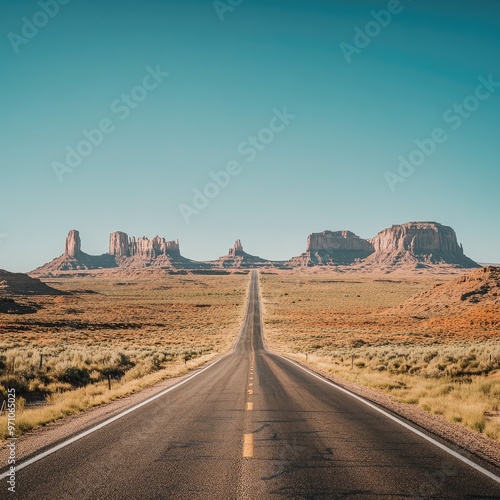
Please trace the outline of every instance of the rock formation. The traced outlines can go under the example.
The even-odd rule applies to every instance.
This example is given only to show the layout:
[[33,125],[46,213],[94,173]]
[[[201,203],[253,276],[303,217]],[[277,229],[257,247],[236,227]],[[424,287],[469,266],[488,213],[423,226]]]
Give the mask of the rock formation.
[[68,235],[66,239],[65,251],[65,255],[74,258],[78,258],[81,253],[81,240],[79,234],[79,232],[75,230],[71,230]]
[[69,292],[61,291],[51,287],[39,280],[22,273],[13,273],[0,269],[0,314],[34,314],[40,309],[40,305],[32,301],[32,296],[49,295],[69,295]]
[[446,332],[451,329],[456,330],[462,330],[468,339],[472,335],[476,335],[500,333],[500,267],[489,266],[475,270],[471,270],[467,274],[435,286],[424,292],[412,297],[399,306],[385,311],[385,315],[407,316],[419,322],[419,328],[431,328],[441,332]]
[[129,257],[130,255],[129,239],[127,234],[123,232],[115,232],[110,234],[109,249],[109,254],[116,257]]
[[370,241],[375,251],[372,255],[365,260],[364,264],[371,266],[375,265],[387,267],[416,266],[421,268],[434,265],[450,265],[462,268],[472,268],[481,266],[464,255],[463,247],[459,244],[454,230],[450,227],[433,222],[411,222],[401,225],[396,225],[382,231]]
[[53,288],[42,282],[38,279],[34,278],[22,273],[12,273],[4,270],[0,270],[0,296],[5,297],[17,295],[67,295],[68,293]]
[[34,270],[30,274],[34,276],[49,276],[54,274],[58,274],[62,271],[84,271],[94,269],[109,268],[118,267],[114,258],[108,254],[104,254],[100,256],[92,256],[85,253],[81,250],[81,241],[79,232],[75,230],[71,230],[66,239],[65,250],[64,254],[48,263]]
[[246,255],[245,254],[244,250],[243,252],[243,247],[240,240],[238,238],[235,243],[233,247],[229,249],[228,255],[233,257]]
[[158,236],[152,239],[142,237],[137,239],[134,237],[129,238],[127,234],[122,232],[114,232],[110,236],[109,254],[116,257],[136,257],[147,260],[151,260],[163,255],[171,255],[180,256],[179,241],[168,241]]
[[64,254],[32,272],[36,276],[49,276],[68,271],[81,271],[116,268],[131,269],[146,269],[217,271],[222,269],[257,268],[261,267],[280,269],[317,266],[335,266],[339,271],[352,270],[391,272],[397,270],[449,269],[481,267],[466,256],[452,228],[433,222],[413,222],[386,229],[370,240],[363,240],[350,231],[326,231],[309,235],[306,252],[288,261],[272,261],[248,254],[243,249],[241,241],[237,240],[227,254],[214,261],[198,262],[181,256],[178,240],[170,241],[158,236],[151,239],[130,237],[125,232],[113,232],[109,239],[109,253],[98,256],[91,256],[82,251],[79,231],[71,230],[67,236]]
[[303,267],[319,265],[349,265],[361,259],[364,259],[374,252],[372,244],[366,240],[362,239],[350,231],[325,231],[321,233],[314,233],[308,236],[306,252],[290,260],[291,267]]
[[[489,266],[472,271],[465,275],[454,279],[446,283],[437,285],[430,289],[409,299],[397,309],[404,309],[408,312],[425,316],[431,312],[435,314],[444,314],[448,315],[450,311],[467,309],[472,305],[481,304],[485,305],[489,304],[498,306],[496,310],[500,310],[500,267]],[[500,316],[497,316],[497,322],[500,326]]]
[[217,261],[212,261],[207,263],[216,268],[258,268],[265,267],[269,268],[278,267],[284,267],[284,263],[280,262],[263,259],[257,256],[250,255],[244,251],[241,241],[237,239],[233,247],[228,250],[228,255],[220,257]]
[[115,232],[110,235],[109,254],[114,258],[117,265],[121,268],[126,268],[137,269],[142,268],[183,269],[191,269],[208,268],[207,264],[190,260],[183,257],[180,253],[180,248],[179,241],[168,241],[164,238],[157,236],[151,239],[144,237],[129,237],[125,232]]

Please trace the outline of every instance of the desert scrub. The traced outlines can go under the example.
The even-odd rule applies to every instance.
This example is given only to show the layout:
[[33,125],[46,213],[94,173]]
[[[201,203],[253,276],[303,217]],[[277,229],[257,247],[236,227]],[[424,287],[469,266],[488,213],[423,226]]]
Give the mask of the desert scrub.
[[[4,368],[0,372],[0,398],[6,399],[7,388],[15,388],[19,401],[27,401],[26,405],[17,411],[16,422],[19,434],[67,416],[127,395],[167,378],[181,375],[219,356],[223,352],[215,348],[196,349],[177,346],[170,349],[161,349],[154,346],[136,346],[129,349],[113,349],[108,347],[90,346],[76,346],[69,348],[60,348],[47,347],[36,349],[25,347],[6,350],[1,358],[4,362]],[[0,438],[6,438],[6,417],[1,417]],[[108,385],[111,381],[111,391]]]
[[[217,276],[168,275],[134,279],[121,277],[120,280],[95,276],[58,279],[52,283],[55,287],[73,293],[65,296],[41,296],[36,299],[41,307],[36,313],[25,315],[0,314],[0,400],[5,399],[6,389],[14,387],[18,396],[26,399],[26,407],[21,416],[21,430],[26,430],[124,395],[168,377],[177,376],[228,351],[237,337],[244,314],[248,284],[248,274]],[[108,390],[108,378],[112,378],[112,390]],[[6,428],[1,417],[2,431]]]
[[[441,354],[430,358],[427,352],[437,346],[395,346],[393,354],[386,346],[365,347],[357,350],[349,349],[332,352],[319,351],[307,354],[307,363],[321,370],[335,374],[349,381],[373,388],[389,394],[400,402],[417,405],[430,413],[441,415],[450,421],[460,423],[493,439],[500,440],[500,347],[497,343],[489,342],[484,345],[445,345],[439,348]],[[441,358],[445,359],[451,352],[457,361],[450,368],[443,370],[436,369],[434,364]],[[305,354],[287,351],[280,347],[279,351],[305,363]],[[474,357],[468,354],[472,350],[476,351]],[[415,365],[418,369],[412,370]]]
[[388,308],[393,308],[412,296],[446,279],[442,277],[403,278],[391,279],[334,273],[312,274],[295,272],[287,274],[261,274],[265,337],[270,348],[301,361],[311,365],[349,380],[387,393],[399,401],[417,405],[431,413],[439,415],[496,439],[500,440],[500,351],[499,330],[490,326],[486,328],[456,327],[452,317],[443,329],[443,321],[438,326],[415,317],[385,314]]
[[[166,368],[150,373],[137,373],[139,377],[129,376],[132,370],[127,373],[121,380],[112,382],[111,391],[108,387],[108,382],[98,382],[76,389],[69,390],[65,392],[54,392],[46,398],[47,404],[30,408],[25,405],[17,408],[16,417],[17,436],[21,434],[65,417],[114,400],[126,396],[144,388],[149,387],[165,379],[182,375],[190,370],[195,369],[218,356],[218,355],[214,353],[205,355],[185,363],[178,360],[172,363]],[[0,419],[0,438],[4,440],[7,436],[7,417],[3,415]],[[18,399],[23,403],[23,397]]]
[[0,357],[0,392],[0,398],[6,398],[7,388],[15,388],[17,395],[24,397],[28,401],[75,389],[106,380],[110,377],[114,380],[120,380],[123,376],[129,381],[166,368],[172,362],[184,362],[212,353],[214,349],[192,349],[186,350],[179,347],[168,350],[145,346],[123,350],[96,346],[76,346],[69,348],[60,347],[56,348],[48,347],[37,349],[26,347],[6,350]]

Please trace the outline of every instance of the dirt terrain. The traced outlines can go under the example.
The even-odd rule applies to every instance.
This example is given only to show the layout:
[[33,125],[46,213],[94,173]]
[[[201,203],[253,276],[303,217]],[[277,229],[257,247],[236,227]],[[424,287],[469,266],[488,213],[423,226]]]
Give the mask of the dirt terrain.
[[417,405],[429,412],[467,426],[494,439],[500,439],[500,330],[498,300],[498,269],[472,270],[458,279],[455,275],[397,276],[327,273],[270,273],[261,275],[265,313],[265,333],[270,347],[323,371],[357,384],[370,387],[389,394],[398,402]]
[[[224,276],[157,273],[142,272],[132,276],[88,272],[86,277],[48,279],[46,284],[22,275],[6,285],[0,301],[0,399],[6,399],[7,388],[15,388],[19,407],[18,426],[23,431],[125,395],[169,377],[180,375],[227,351],[238,334],[243,314],[248,278],[246,274],[228,274]],[[21,295],[20,282],[27,284],[26,295]]]

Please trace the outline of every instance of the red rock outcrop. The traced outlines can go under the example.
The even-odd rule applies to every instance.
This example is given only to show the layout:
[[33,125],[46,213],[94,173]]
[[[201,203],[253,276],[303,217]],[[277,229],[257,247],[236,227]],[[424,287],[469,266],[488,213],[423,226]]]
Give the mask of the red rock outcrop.
[[167,241],[159,236],[149,239],[145,237],[139,238],[129,238],[125,232],[115,232],[110,235],[109,246],[109,253],[98,256],[88,255],[81,250],[81,241],[78,231],[71,230],[66,240],[65,253],[47,264],[36,269],[29,274],[36,276],[48,276],[55,275],[68,271],[83,271],[99,269],[121,268],[132,269],[150,268],[171,269],[205,269],[211,267],[206,263],[193,261],[180,256],[179,241]]
[[314,233],[308,236],[307,245],[307,251],[315,252],[316,251],[334,251],[338,250],[343,251],[352,251],[373,252],[373,246],[366,240],[362,239],[350,231],[324,231],[321,233]]
[[417,322],[419,329],[425,329],[428,333],[433,331],[440,335],[450,331],[462,331],[467,338],[480,338],[497,337],[500,333],[500,267],[491,266],[473,270],[465,275],[435,286],[424,292],[409,299],[399,306],[385,311],[384,315],[394,315],[399,318],[406,316]]
[[[496,306],[497,313],[500,309],[500,267],[488,266],[480,269],[471,271],[467,274],[442,284],[437,285],[426,291],[411,298],[396,309],[398,311],[402,309],[411,314],[424,316],[440,314],[447,315],[465,310],[476,305],[487,305]],[[500,325],[500,315],[497,314],[497,325]]]
[[109,254],[116,257],[129,257],[130,255],[129,239],[127,234],[123,232],[115,232],[110,234],[109,250]]
[[66,295],[69,293],[52,288],[38,279],[34,278],[22,273],[12,273],[4,270],[0,270],[0,296],[5,297],[13,295]]
[[151,239],[130,237],[125,232],[114,232],[109,237],[109,253],[98,256],[92,256],[82,252],[79,232],[75,230],[69,232],[66,242],[64,255],[35,270],[31,274],[39,276],[59,274],[63,271],[82,271],[96,269],[123,268],[136,269],[155,268],[171,270],[211,270],[266,267],[283,269],[296,267],[335,266],[339,271],[350,270],[391,272],[397,270],[444,270],[480,267],[477,263],[466,257],[453,229],[434,222],[413,222],[386,229],[370,240],[365,240],[349,231],[326,231],[309,235],[306,252],[288,261],[272,261],[248,254],[244,251],[240,240],[236,241],[233,247],[229,249],[228,254],[214,261],[198,262],[183,257],[180,252],[179,241],[168,241],[158,236]]
[[163,238],[157,236],[151,239],[144,237],[137,238],[133,237],[129,238],[127,234],[122,232],[114,232],[110,236],[109,254],[116,257],[136,257],[147,260],[151,260],[163,255],[180,255],[179,241],[167,241]]
[[402,225],[396,225],[382,231],[370,241],[375,251],[372,255],[365,260],[364,264],[370,266],[376,265],[384,267],[392,267],[413,266],[422,267],[436,265],[449,265],[467,269],[481,266],[464,255],[463,247],[458,243],[455,231],[450,227],[434,222],[410,222]]
[[64,254],[48,263],[34,270],[30,274],[36,276],[49,276],[60,273],[62,271],[84,271],[93,269],[117,267],[115,259],[107,253],[100,256],[92,256],[87,254],[81,250],[81,241],[79,232],[75,230],[71,230],[66,239],[65,250]]
[[66,240],[65,251],[65,255],[75,258],[81,254],[81,241],[79,233],[77,230],[71,230],[68,234]]
[[372,244],[366,240],[362,239],[355,234],[349,231],[325,231],[321,233],[314,233],[308,236],[306,252],[290,260],[291,267],[307,267],[319,265],[335,266],[344,265],[349,265],[361,259],[365,258],[374,252]]
[[244,268],[260,268],[264,267],[266,268],[281,267],[285,266],[283,262],[272,261],[260,258],[261,257],[250,255],[244,251],[241,241],[237,239],[233,247],[228,250],[228,255],[220,257],[218,260],[208,262],[206,263],[216,268],[231,268],[235,269]]
[[239,255],[241,256],[245,254],[241,241],[238,238],[235,243],[233,247],[229,249],[228,255],[234,257]]

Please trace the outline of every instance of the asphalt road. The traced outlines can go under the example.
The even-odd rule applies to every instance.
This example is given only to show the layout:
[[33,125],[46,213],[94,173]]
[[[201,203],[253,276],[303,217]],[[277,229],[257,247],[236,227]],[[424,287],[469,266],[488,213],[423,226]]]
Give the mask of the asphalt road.
[[500,498],[500,484],[477,471],[366,405],[323,382],[284,359],[269,353],[263,347],[257,274],[253,271],[246,319],[235,351],[193,379],[152,402],[17,472],[17,494],[8,494],[5,478],[0,493],[1,498],[44,499],[250,499],[285,498],[295,499],[380,498]]

